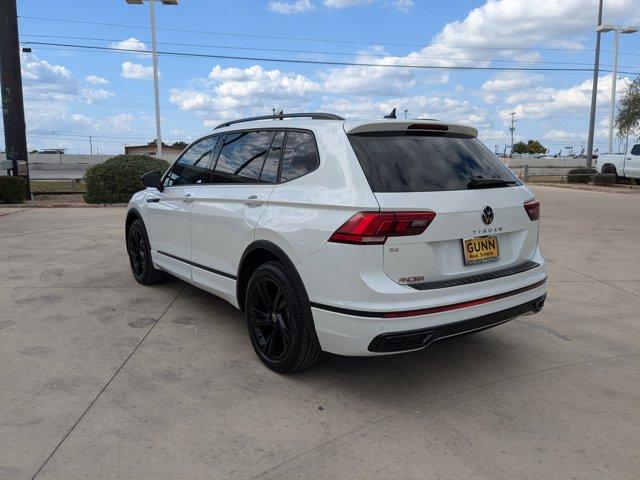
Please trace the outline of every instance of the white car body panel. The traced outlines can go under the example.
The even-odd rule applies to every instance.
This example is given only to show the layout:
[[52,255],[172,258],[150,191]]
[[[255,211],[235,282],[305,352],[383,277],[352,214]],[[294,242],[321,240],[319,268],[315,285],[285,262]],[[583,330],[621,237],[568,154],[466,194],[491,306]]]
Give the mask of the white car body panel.
[[[134,195],[128,207],[139,214],[147,227],[154,265],[221,297],[237,307],[241,307],[236,292],[242,254],[255,242],[269,242],[279,248],[297,271],[310,299],[316,332],[323,350],[343,355],[381,355],[367,349],[373,338],[382,333],[429,328],[490,314],[541,298],[547,293],[545,285],[486,303],[445,312],[396,318],[358,316],[359,310],[371,314],[417,310],[473,301],[528,287],[546,279],[545,262],[538,248],[539,221],[531,221],[522,205],[535,197],[526,186],[417,193],[373,193],[345,132],[366,132],[403,128],[418,121],[405,122],[390,120],[344,122],[333,120],[288,119],[280,121],[249,122],[215,130],[220,133],[249,129],[290,128],[311,130],[315,137],[320,158],[318,168],[290,182],[278,184],[212,184],[165,188],[163,192],[150,188]],[[356,245],[328,242],[332,234],[358,211],[411,211],[430,210],[436,213],[435,219],[421,235],[389,237],[384,245]],[[454,287],[420,290],[399,281],[403,277],[421,277],[429,281],[449,280],[498,271],[528,261],[535,262],[537,266],[521,273]],[[461,239],[496,234],[501,252],[496,262],[464,266]],[[480,212],[487,204],[495,210],[495,221],[489,226],[482,224]],[[465,126],[450,126],[466,134],[476,130]],[[159,202],[147,202],[151,198],[158,198]]]

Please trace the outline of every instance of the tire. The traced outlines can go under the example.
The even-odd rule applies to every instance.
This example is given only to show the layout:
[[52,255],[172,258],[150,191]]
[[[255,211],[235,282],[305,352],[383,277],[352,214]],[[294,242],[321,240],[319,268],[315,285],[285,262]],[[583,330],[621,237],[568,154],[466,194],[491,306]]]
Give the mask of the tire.
[[280,262],[268,262],[257,268],[248,283],[245,301],[245,313],[250,339],[256,354],[267,367],[278,373],[288,373],[309,368],[320,359],[322,351],[316,334],[310,307],[304,288],[296,274]]
[[615,183],[619,183],[620,179],[620,178],[617,173],[616,167],[614,165],[610,164],[606,164],[602,166],[601,173],[606,174],[611,174],[611,173],[615,174]]
[[150,285],[160,283],[164,278],[164,272],[155,268],[151,260],[151,253],[150,244],[144,224],[140,219],[136,219],[131,225],[127,232],[126,246],[129,257],[132,274],[137,282],[143,285]]

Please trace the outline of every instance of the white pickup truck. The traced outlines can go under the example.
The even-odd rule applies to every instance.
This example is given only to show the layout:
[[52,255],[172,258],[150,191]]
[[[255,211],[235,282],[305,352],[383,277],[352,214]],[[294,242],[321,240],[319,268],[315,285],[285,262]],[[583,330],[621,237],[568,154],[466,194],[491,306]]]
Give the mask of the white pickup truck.
[[640,143],[634,145],[628,154],[603,154],[598,157],[596,161],[596,168],[599,173],[615,173],[618,177],[632,179],[640,185]]

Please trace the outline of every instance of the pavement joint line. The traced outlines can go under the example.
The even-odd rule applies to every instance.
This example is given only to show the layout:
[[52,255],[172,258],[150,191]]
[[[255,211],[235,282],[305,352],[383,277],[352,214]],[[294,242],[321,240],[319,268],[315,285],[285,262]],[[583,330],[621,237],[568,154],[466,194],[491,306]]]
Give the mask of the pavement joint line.
[[182,287],[157,319],[152,325],[140,341],[135,347],[94,398],[68,431],[36,471],[30,479],[33,480],[37,477],[48,462],[70,435],[76,427],[82,420],[104,392],[146,339],[155,327],[162,319],[167,312],[172,306],[185,289],[186,284],[182,286]]
[[608,282],[619,281],[623,280],[609,280],[607,281],[599,279],[590,275],[571,268],[561,264],[556,261],[552,260],[548,260],[548,262],[552,263],[566,269],[578,274],[583,275],[596,281],[600,283],[610,286],[610,287],[621,291],[629,294],[638,298],[640,298],[640,294],[635,293],[619,287]]
[[[430,401],[429,405],[452,399],[457,396],[487,387],[514,380],[518,380],[530,376],[557,370],[578,366],[623,358],[640,356],[638,353],[630,353],[585,360],[568,364],[563,364],[541,369],[491,381],[443,395]],[[257,480],[263,478],[279,468],[291,463],[311,452],[325,447],[348,436],[384,421],[395,417],[402,414],[407,414],[411,412],[406,409],[376,419],[354,428],[346,432],[307,449],[285,460],[250,478],[250,480]],[[415,403],[411,409],[423,408],[424,403]]]

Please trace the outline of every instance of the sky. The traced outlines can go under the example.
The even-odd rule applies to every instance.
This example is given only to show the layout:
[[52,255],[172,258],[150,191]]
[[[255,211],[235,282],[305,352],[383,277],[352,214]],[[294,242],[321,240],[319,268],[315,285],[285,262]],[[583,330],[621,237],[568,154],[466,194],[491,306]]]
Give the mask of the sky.
[[[516,140],[538,139],[554,153],[571,145],[578,154],[587,139],[597,12],[597,0],[490,0],[486,1],[384,0],[179,0],[179,6],[165,6],[156,1],[163,141],[192,141],[225,120],[271,113],[273,108],[287,112],[324,111],[348,117],[381,117],[395,107],[403,118],[432,118],[476,126],[481,140],[492,150],[502,151],[509,142],[510,112],[515,111]],[[122,153],[124,145],[146,143],[155,138],[154,104],[151,59],[147,53],[91,49],[86,46],[148,51],[150,47],[149,4],[131,6],[123,0],[17,0],[21,43],[33,50],[21,55],[29,149],[64,148],[70,153]],[[606,152],[609,119],[613,33],[603,34],[596,128],[596,146]],[[618,96],[640,72],[640,33],[620,37]],[[604,0],[604,23],[640,24],[640,0]],[[546,70],[500,70],[505,68]]]

